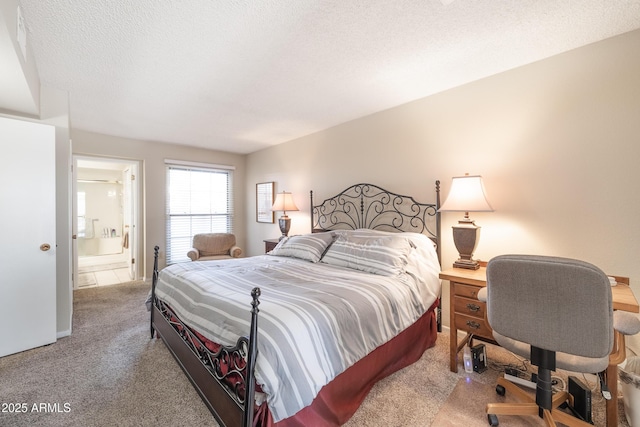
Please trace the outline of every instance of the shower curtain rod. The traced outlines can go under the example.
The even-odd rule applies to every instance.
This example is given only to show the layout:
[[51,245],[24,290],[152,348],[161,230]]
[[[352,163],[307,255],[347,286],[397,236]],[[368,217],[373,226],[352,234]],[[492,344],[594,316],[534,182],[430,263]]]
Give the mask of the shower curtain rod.
[[122,184],[122,181],[104,180],[95,179],[95,180],[82,179],[78,179],[77,182],[86,183],[109,183]]

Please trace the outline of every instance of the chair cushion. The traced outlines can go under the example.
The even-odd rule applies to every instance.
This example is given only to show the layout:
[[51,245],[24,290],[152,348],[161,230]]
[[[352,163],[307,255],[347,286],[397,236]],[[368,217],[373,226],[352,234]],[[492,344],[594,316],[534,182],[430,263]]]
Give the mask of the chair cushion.
[[[609,363],[609,355],[599,358],[595,358],[576,356],[560,352],[556,352],[556,368],[577,372],[592,373],[601,372],[607,368]],[[520,356],[530,360],[531,356],[531,346],[529,344],[506,337],[494,331],[493,332],[494,338],[501,346],[514,353]]]
[[233,258],[229,255],[214,255],[212,256],[206,256],[198,258],[197,261],[204,261],[219,260],[229,259]]

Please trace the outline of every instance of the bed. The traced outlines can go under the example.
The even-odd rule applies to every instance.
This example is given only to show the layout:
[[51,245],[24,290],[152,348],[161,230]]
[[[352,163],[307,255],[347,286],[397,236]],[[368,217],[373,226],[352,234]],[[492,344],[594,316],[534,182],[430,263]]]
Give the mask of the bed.
[[439,269],[440,250],[439,185],[436,181],[436,203],[425,204],[370,184],[356,184],[316,205],[311,191],[311,233],[283,239],[269,254],[240,259],[173,264],[158,272],[158,247],[156,247],[151,297],[151,335],[163,340],[221,426],[335,426],[346,423],[377,381],[418,360],[426,349],[433,346],[440,326],[439,302],[440,292]]

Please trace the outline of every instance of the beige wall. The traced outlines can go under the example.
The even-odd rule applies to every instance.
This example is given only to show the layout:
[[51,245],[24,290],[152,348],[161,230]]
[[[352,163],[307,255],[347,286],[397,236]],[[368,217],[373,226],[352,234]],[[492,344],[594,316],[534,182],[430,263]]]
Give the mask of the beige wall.
[[[629,33],[338,126],[300,139],[251,154],[247,158],[246,214],[249,255],[257,255],[265,249],[261,239],[278,237],[277,224],[261,224],[255,222],[255,182],[276,181],[276,191],[291,190],[301,211],[290,213],[293,234],[310,231],[308,191],[312,189],[317,198],[326,198],[357,182],[372,182],[389,190],[413,195],[420,201],[433,201],[433,181],[441,179],[444,197],[449,189],[451,177],[466,173],[481,174],[495,212],[471,215],[483,229],[475,257],[485,260],[502,253],[536,253],[580,258],[594,263],[607,272],[630,277],[635,294],[640,297],[640,223],[636,218],[640,208],[637,169],[640,158],[640,30]],[[449,267],[457,256],[451,235],[451,226],[462,216],[457,213],[443,213],[443,267]],[[443,283],[444,321],[448,325],[448,283]]]
[[144,207],[142,228],[146,245],[143,249],[145,261],[144,271],[147,277],[151,277],[153,262],[153,247],[157,244],[160,248],[160,268],[164,267],[166,226],[165,218],[166,206],[165,180],[166,176],[165,159],[199,162],[234,166],[235,218],[235,229],[238,245],[245,247],[245,209],[244,205],[245,179],[245,156],[178,145],[135,140],[105,135],[74,129],[71,134],[73,143],[73,155],[80,155],[108,157],[139,161],[143,164],[141,174],[143,190],[142,198]]
[[57,327],[58,337],[70,335],[72,328],[72,307],[71,256],[71,223],[70,219],[71,211],[71,183],[69,175],[71,160],[71,151],[69,121],[69,100],[66,92],[44,86],[40,90],[41,121],[55,126],[56,132],[56,271],[56,295]]

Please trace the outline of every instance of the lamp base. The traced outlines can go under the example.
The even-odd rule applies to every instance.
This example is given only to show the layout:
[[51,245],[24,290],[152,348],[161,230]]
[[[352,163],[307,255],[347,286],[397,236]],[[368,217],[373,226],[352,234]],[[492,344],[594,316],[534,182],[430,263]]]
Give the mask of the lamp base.
[[453,266],[456,268],[462,268],[466,269],[475,270],[479,269],[480,265],[479,261],[475,260],[470,260],[458,259],[458,260],[454,262]]
[[479,262],[472,258],[476,247],[479,240],[480,230],[481,227],[477,226],[472,220],[466,218],[459,221],[457,225],[453,226],[453,235],[455,246],[459,253],[459,258],[453,265],[453,267],[467,269],[476,270],[480,267]]
[[287,236],[290,229],[291,223],[291,221],[289,217],[285,215],[285,216],[280,217],[278,221],[280,230],[282,234],[279,239],[280,240],[281,240]]

